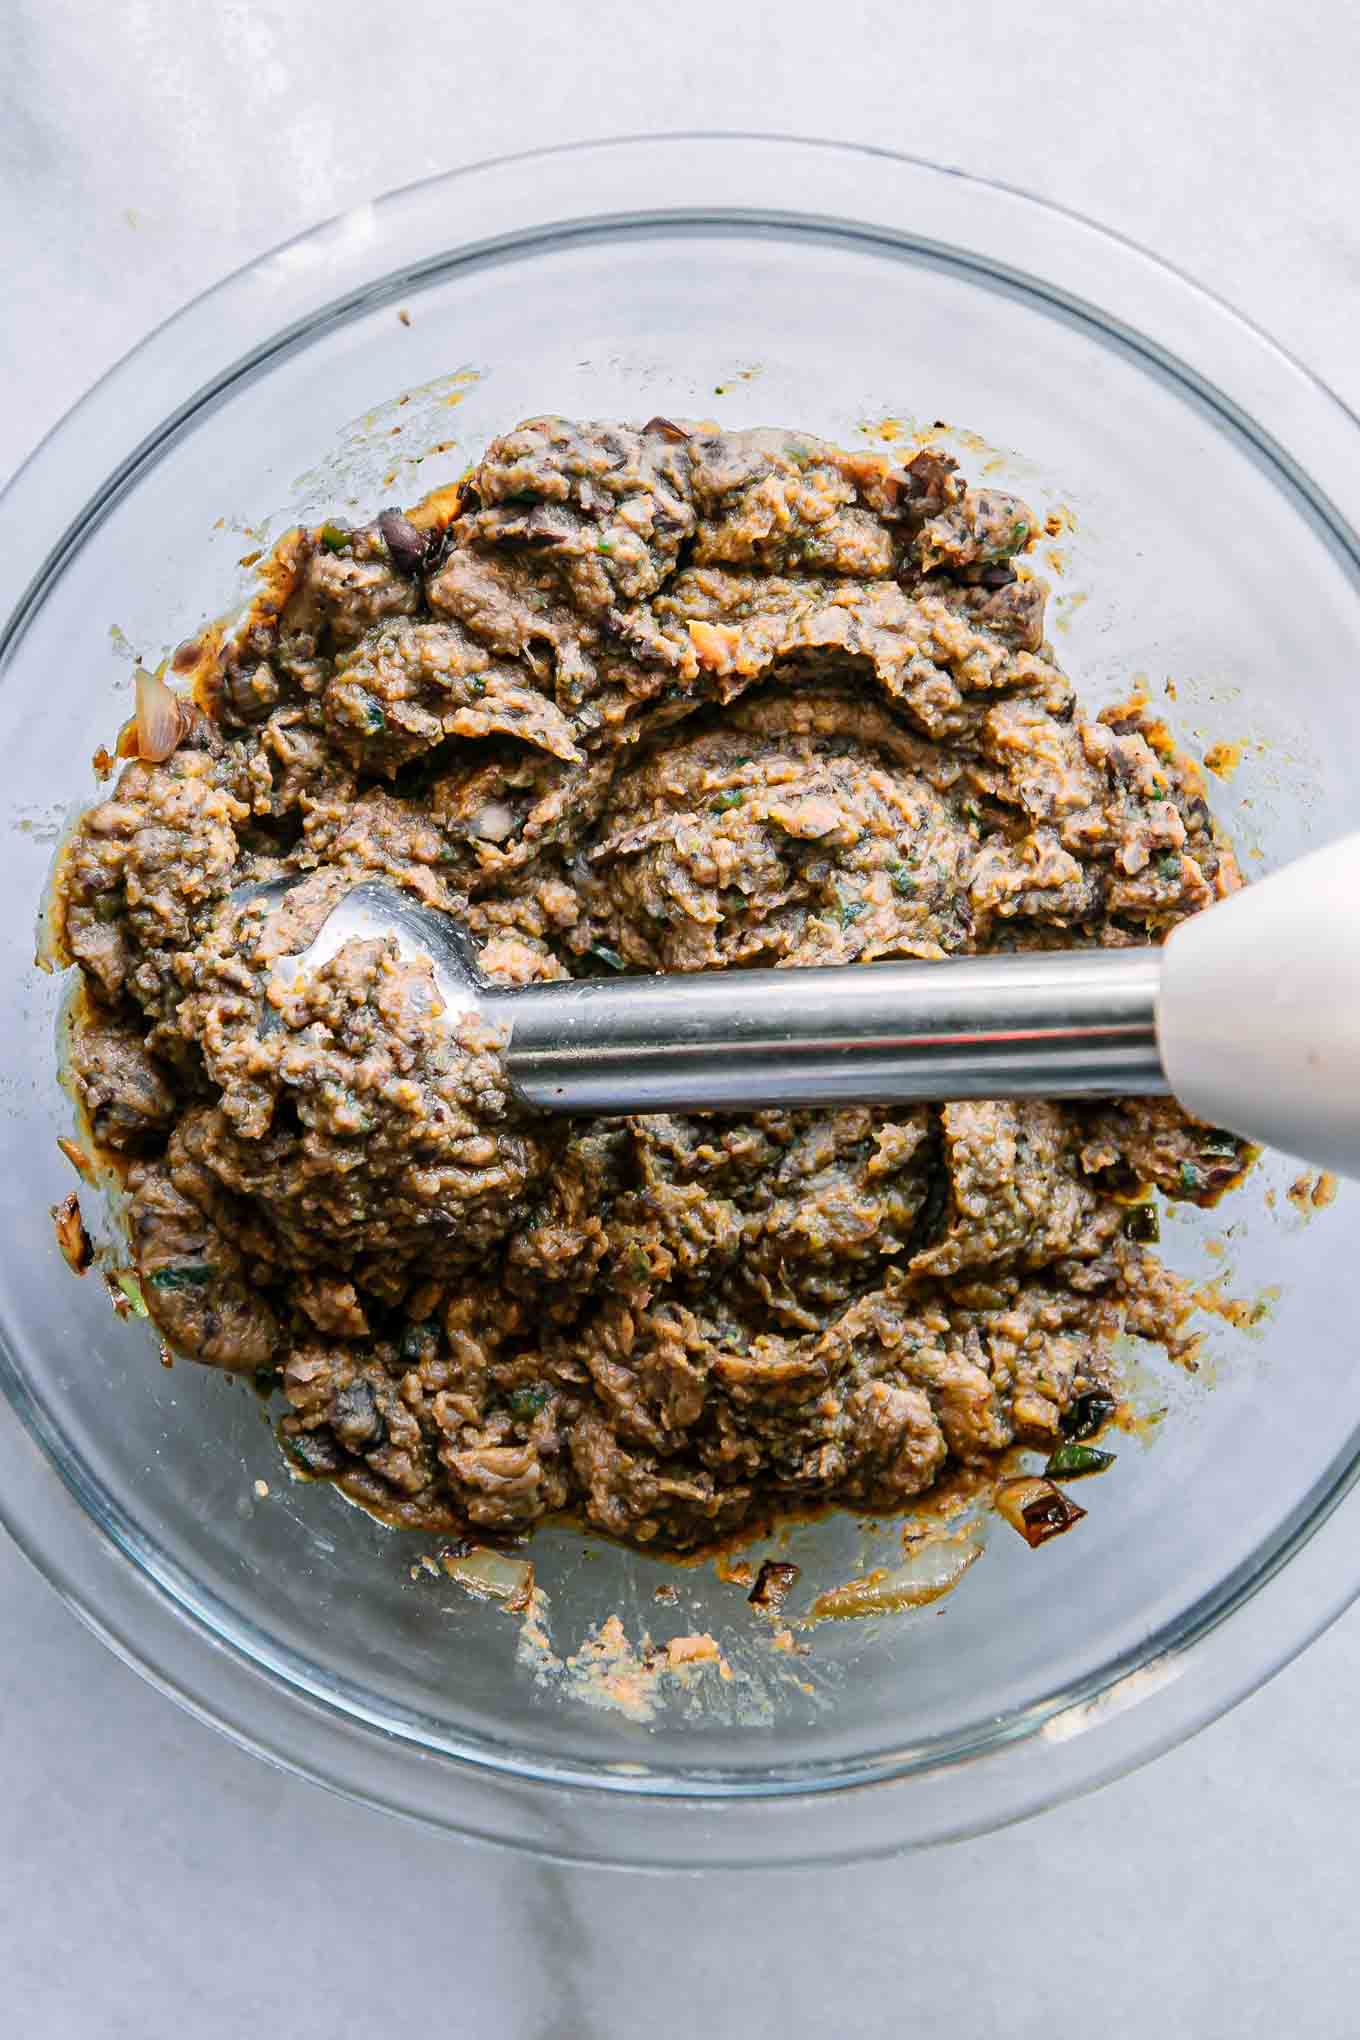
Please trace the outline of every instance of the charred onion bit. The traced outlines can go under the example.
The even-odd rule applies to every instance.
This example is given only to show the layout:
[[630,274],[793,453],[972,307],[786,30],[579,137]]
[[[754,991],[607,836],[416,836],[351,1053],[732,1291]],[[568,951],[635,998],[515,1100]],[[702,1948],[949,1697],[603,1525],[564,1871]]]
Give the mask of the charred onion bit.
[[1075,1440],[1087,1439],[1097,1434],[1114,1415],[1117,1407],[1114,1397],[1104,1390],[1092,1389],[1075,1397],[1061,1419],[1061,1428],[1067,1438]]
[[888,478],[890,491],[897,505],[922,518],[938,515],[958,492],[958,486],[954,479],[957,473],[957,462],[934,449],[926,447],[902,468],[891,471]]
[[650,435],[655,434],[673,442],[682,442],[688,440],[689,436],[688,432],[670,420],[661,416],[654,416],[643,427],[644,434]]
[[84,1225],[76,1193],[72,1192],[59,1204],[51,1207],[58,1245],[68,1265],[76,1275],[81,1275],[88,1269],[93,1258],[92,1242]]
[[1023,1477],[1003,1483],[996,1493],[995,1501],[998,1512],[1018,1531],[1033,1549],[1068,1530],[1087,1513],[1072,1501],[1052,1481],[1042,1477]]
[[779,1611],[799,1577],[800,1569],[796,1564],[766,1560],[762,1564],[748,1599],[749,1603],[762,1610],[774,1613]]

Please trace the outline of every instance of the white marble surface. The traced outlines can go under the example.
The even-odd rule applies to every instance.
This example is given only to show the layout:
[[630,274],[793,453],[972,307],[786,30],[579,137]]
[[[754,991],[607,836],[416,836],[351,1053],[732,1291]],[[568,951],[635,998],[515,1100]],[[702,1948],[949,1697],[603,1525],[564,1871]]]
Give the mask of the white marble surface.
[[[1352,1900],[1360,1865],[1360,1614],[1352,1614],[1268,1689],[1188,1747],[1090,1800],[987,1840],[887,1866],[742,1881],[620,1878],[528,1866],[411,1830],[261,1767],[180,1713],[105,1654],[0,1543],[0,1953],[7,2028],[32,2040],[232,2036],[275,2029],[299,2040],[401,2020],[491,2040],[611,2040],[643,2028],[651,2035],[955,2032],[974,2040],[1100,2031],[1109,2040],[1352,2036],[1360,1969]],[[501,0],[332,0],[312,11],[279,0],[11,0],[0,16],[1,475],[109,362],[188,296],[284,235],[377,191],[444,167],[541,140],[703,124],[838,134],[925,153],[1056,196],[1143,240],[1232,299],[1360,403],[1360,244],[1353,84],[1360,61],[1360,15],[1333,0],[1286,11],[1274,0],[1101,0],[939,8],[911,0],[656,7],[611,0],[506,7]]]

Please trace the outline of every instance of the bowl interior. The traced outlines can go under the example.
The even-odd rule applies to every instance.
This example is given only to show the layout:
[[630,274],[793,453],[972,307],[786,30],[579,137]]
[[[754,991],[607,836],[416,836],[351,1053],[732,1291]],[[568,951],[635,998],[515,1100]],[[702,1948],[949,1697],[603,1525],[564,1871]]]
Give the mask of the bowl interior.
[[[47,1208],[74,1183],[53,1142],[70,1116],[53,1075],[58,985],[32,972],[34,908],[62,819],[95,792],[89,759],[129,710],[133,656],[152,662],[247,592],[252,556],[298,519],[415,498],[459,474],[493,434],[527,413],[711,416],[726,424],[790,423],[848,444],[887,444],[929,428],[975,479],[1016,489],[1056,525],[1047,548],[1056,652],[1092,709],[1142,677],[1189,748],[1241,744],[1242,764],[1211,791],[1251,874],[1345,829],[1360,795],[1360,707],[1349,656],[1360,614],[1354,569],[1283,469],[1233,420],[1130,338],[976,262],[855,231],[776,220],[638,220],[550,234],[439,264],[307,325],[169,430],[66,547],[44,601],[11,646],[1,691],[8,871],[3,907],[6,1169],[0,1322],[12,1383],[68,1480],[122,1548],[213,1633],[294,1685],[427,1746],[546,1776],[610,1775],[649,1790],[686,1779],[737,1792],[953,1755],[1011,1735],[1064,1698],[1097,1690],[1267,1561],[1355,1452],[1360,1393],[1346,1332],[1341,1211],[1302,1216],[1284,1193],[1298,1170],[1273,1159],[1221,1211],[1166,1219],[1167,1257],[1261,1309],[1250,1331],[1210,1317],[1205,1366],[1193,1382],[1150,1353],[1135,1361],[1142,1402],[1169,1415],[1121,1444],[1117,1469],[1084,1489],[1080,1532],[1033,1554],[1001,1524],[954,1594],[919,1612],[816,1627],[805,1656],[772,1649],[770,1628],[712,1563],[678,1569],[556,1531],[533,1547],[550,1643],[417,1563],[435,1541],[386,1532],[322,1487],[288,1480],[253,1392],[184,1363],[164,1370],[144,1326],[115,1319],[97,1274],[76,1282],[58,1259]],[[562,1663],[615,1612],[632,1642],[708,1630],[731,1669],[667,1683],[632,1707]],[[895,1528],[838,1518],[795,1528],[780,1549],[804,1568],[790,1610],[897,1551]]]

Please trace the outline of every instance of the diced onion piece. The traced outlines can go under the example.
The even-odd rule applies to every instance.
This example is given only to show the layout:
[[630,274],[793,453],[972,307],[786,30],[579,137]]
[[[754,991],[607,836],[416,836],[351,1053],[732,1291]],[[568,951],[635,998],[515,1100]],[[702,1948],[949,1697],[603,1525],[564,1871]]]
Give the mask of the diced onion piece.
[[982,1545],[966,1532],[925,1538],[909,1552],[902,1565],[877,1570],[819,1595],[810,1612],[814,1619],[864,1616],[927,1605],[948,1593],[980,1555]]
[[473,815],[469,824],[469,833],[476,838],[494,843],[501,842],[511,835],[515,827],[516,819],[512,809],[503,803],[493,801],[483,804]]
[[135,724],[137,757],[144,762],[160,763],[169,758],[186,732],[187,720],[181,700],[164,681],[139,666],[135,676],[136,695]]
[[66,1137],[58,1137],[56,1145],[84,1180],[94,1182],[96,1173],[95,1166],[90,1157],[76,1142]]
[[37,921],[37,941],[35,951],[35,965],[49,975],[64,968],[70,960],[65,949],[63,915],[53,883],[50,879],[42,900]]
[[773,1613],[778,1613],[800,1574],[800,1568],[795,1564],[770,1560],[765,1560],[761,1565],[755,1582],[747,1599],[754,1606]]
[[1001,1484],[995,1495],[995,1506],[1006,1521],[1034,1548],[1072,1527],[1087,1513],[1059,1489],[1052,1480],[1037,1476],[1012,1479]]
[[478,1597],[503,1600],[512,1608],[527,1607],[533,1588],[533,1568],[531,1563],[489,1548],[477,1547],[465,1553],[442,1553],[440,1562],[446,1574]]

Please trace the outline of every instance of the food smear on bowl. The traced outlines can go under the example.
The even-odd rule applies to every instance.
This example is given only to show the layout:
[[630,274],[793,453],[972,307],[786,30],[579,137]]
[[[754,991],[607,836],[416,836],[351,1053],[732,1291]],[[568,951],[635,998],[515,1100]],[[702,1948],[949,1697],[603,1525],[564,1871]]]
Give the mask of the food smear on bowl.
[[858,1577],[823,1591],[811,1605],[808,1619],[812,1622],[872,1616],[927,1606],[952,1592],[970,1566],[982,1555],[983,1543],[976,1525],[956,1530],[941,1530],[905,1545],[903,1559],[891,1566],[872,1568]]
[[[118,780],[62,847],[50,904],[50,946],[80,973],[68,1069],[87,1143],[123,1176],[131,1268],[123,1293],[178,1355],[279,1383],[288,1406],[279,1433],[292,1462],[393,1524],[466,1538],[518,1536],[561,1514],[649,1551],[691,1552],[820,1505],[899,1511],[960,1469],[995,1469],[1016,1446],[1053,1454],[1093,1398],[1112,1406],[1120,1335],[1177,1344],[1194,1291],[1158,1258],[1153,1195],[1207,1205],[1242,1178],[1252,1150],[1162,1098],[547,1121],[520,1105],[505,1079],[494,1030],[442,1016],[429,970],[383,941],[357,941],[286,987],[275,975],[352,883],[377,875],[466,923],[493,983],[772,964],[789,967],[1152,941],[1242,882],[1194,765],[1138,695],[1093,716],[1053,658],[1028,506],[967,479],[938,447],[846,452],[796,430],[733,431],[657,417],[638,425],[534,419],[506,434],[439,503],[290,533],[261,565],[261,593],[239,628],[195,641],[192,696],[141,673]],[[280,904],[241,894],[281,876],[301,881]]]

